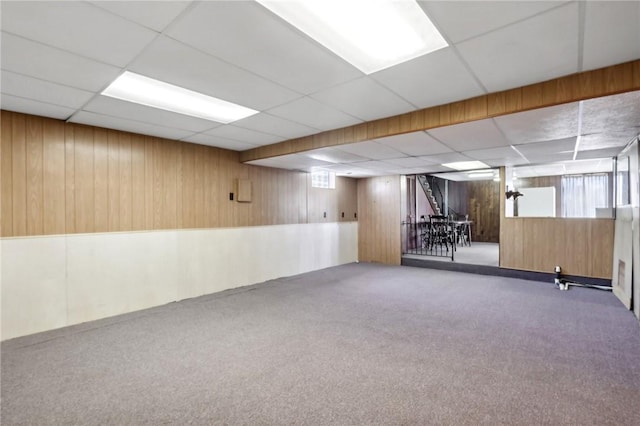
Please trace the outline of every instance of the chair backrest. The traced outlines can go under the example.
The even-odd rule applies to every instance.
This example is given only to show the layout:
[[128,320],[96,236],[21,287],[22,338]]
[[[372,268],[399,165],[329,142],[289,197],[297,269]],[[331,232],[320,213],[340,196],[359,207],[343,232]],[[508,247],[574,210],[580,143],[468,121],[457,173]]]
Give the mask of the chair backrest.
[[443,215],[429,215],[430,222],[448,222],[448,217]]

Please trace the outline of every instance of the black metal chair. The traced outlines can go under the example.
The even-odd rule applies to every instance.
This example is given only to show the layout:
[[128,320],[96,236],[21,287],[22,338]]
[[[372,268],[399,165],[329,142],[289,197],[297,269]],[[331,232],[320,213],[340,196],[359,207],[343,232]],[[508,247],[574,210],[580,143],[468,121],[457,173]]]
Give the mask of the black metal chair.
[[455,228],[447,216],[431,215],[429,217],[428,249],[431,250],[437,249],[449,251],[448,249],[455,250]]

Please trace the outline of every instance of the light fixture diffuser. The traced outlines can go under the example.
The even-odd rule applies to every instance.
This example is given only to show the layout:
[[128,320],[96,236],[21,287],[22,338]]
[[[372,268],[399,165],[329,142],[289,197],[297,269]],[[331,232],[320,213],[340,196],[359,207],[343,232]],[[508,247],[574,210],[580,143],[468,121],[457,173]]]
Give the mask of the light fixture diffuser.
[[459,162],[445,163],[441,166],[461,171],[477,169],[489,168],[490,166],[482,162],[478,161],[463,161]]
[[446,47],[447,43],[421,8],[415,1],[361,0],[307,0],[303,1],[257,0],[262,5],[365,73],[369,74]]
[[469,178],[475,179],[476,178],[478,179],[490,177],[493,178],[495,174],[493,172],[489,171],[482,173],[468,173]]
[[106,88],[102,93],[103,95],[160,109],[227,124],[255,114],[259,112],[255,110],[187,89],[134,73],[126,71]]

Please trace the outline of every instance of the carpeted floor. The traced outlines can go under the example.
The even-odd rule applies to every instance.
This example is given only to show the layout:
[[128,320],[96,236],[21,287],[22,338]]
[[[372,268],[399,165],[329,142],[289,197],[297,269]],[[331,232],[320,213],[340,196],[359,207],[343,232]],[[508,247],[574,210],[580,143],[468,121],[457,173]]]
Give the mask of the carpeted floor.
[[76,424],[81,425],[196,424],[261,425],[302,424],[316,425],[411,424],[477,425],[520,424],[640,425],[640,328],[635,318],[608,292],[576,288],[561,293],[552,284],[424,269],[366,264],[351,264],[172,304],[153,309],[3,342],[2,347],[2,425]]

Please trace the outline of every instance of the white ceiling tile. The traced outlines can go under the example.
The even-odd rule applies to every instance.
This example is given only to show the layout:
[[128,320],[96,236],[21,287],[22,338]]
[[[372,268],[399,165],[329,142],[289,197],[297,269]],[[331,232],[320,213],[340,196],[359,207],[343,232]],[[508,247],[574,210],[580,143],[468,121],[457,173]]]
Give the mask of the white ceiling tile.
[[228,124],[226,125],[220,126],[205,132],[207,134],[222,138],[234,140],[255,145],[263,145],[275,143],[284,140],[281,137],[265,133],[247,129]]
[[397,169],[398,166],[383,161],[373,160],[368,161],[355,163],[352,164],[356,167],[364,169],[370,169],[383,171],[387,172],[392,170],[390,169]]
[[310,157],[316,159],[332,163],[349,163],[361,161],[366,161],[367,158],[353,154],[348,152],[342,151],[334,147],[329,147],[308,151],[305,154]]
[[528,158],[528,154],[550,154],[566,152],[573,152],[577,137],[570,137],[562,139],[546,141],[542,142],[518,145],[515,146],[516,149]]
[[546,80],[578,72],[578,3],[574,2],[523,21],[466,41],[457,45],[458,50],[476,75],[490,93]]
[[273,158],[268,158],[256,160],[254,160],[246,162],[246,165],[247,164],[264,167],[281,168],[285,168],[281,166],[284,165],[280,159],[279,161],[279,157],[275,157]]
[[131,71],[215,97],[261,111],[297,98],[299,95],[294,92],[267,80],[166,37],[158,37],[129,68]]
[[640,1],[587,1],[586,6],[586,12],[584,30],[584,41],[583,70],[589,70],[603,67],[613,64],[622,63],[640,58]]
[[226,149],[237,151],[243,151],[249,149],[255,148],[257,145],[227,139],[210,135],[203,133],[199,133],[182,138],[182,140],[187,142],[210,146]]
[[307,151],[302,153],[291,154],[282,159],[284,164],[288,164],[288,167],[294,169],[299,169],[303,170],[312,168],[313,167],[320,167],[329,166],[333,164],[329,162],[317,159],[310,156]]
[[410,156],[417,156],[437,154],[451,152],[452,150],[423,131],[419,131],[397,135],[376,139],[376,142],[382,143]]
[[262,131],[268,133],[290,139],[309,135],[319,133],[320,130],[265,113],[259,113],[233,123],[237,126],[258,131]]
[[510,143],[496,126],[492,119],[486,119],[432,129],[427,132],[449,147],[456,151],[461,151],[504,146],[508,146]]
[[[514,177],[521,178],[533,177],[538,176],[549,176],[560,175],[565,174],[566,170],[564,164],[560,163],[554,164],[541,165],[529,166],[522,166],[514,168]],[[519,184],[517,180],[515,180],[513,185],[517,188]]]
[[596,173],[611,172],[613,169],[613,162],[611,158],[602,158],[598,159],[588,159],[565,162],[565,168],[567,173],[575,174],[576,173]]
[[441,33],[453,43],[459,42],[485,33],[527,18],[564,3],[560,1],[519,1],[515,2],[501,1],[419,1],[420,6],[424,9],[429,17],[434,21]]
[[640,127],[619,132],[615,132],[599,133],[581,136],[579,147],[579,151],[595,150],[599,149],[622,148],[636,136],[640,133]]
[[587,159],[583,160],[574,160],[550,162],[548,164],[527,166],[522,166],[514,168],[514,175],[520,178],[539,176],[548,176],[583,173],[600,173],[612,171],[612,163],[611,159]]
[[634,91],[617,95],[602,97],[583,101],[582,134],[586,134],[602,132],[617,132],[626,129],[632,129],[640,126],[640,91]]
[[424,108],[460,100],[484,94],[485,92],[472,76],[467,68],[456,55],[451,48],[445,48],[370,75],[371,77],[414,105],[419,108]]
[[331,167],[331,163],[325,163],[321,161],[317,161],[307,157],[303,154],[290,154],[286,155],[273,157],[247,162],[247,164],[258,165],[258,166],[278,168],[292,170],[301,170],[308,171],[312,168],[314,164],[323,168]]
[[2,3],[2,30],[36,41],[106,63],[122,67],[127,65],[157,34],[153,31],[119,17],[88,3],[76,1],[22,2],[8,2]]
[[439,164],[434,164],[423,167],[421,172],[418,172],[423,174],[426,173],[433,173],[451,171],[451,169],[443,166]]
[[302,124],[308,126],[323,130],[329,130],[344,127],[362,122],[358,119],[308,97],[304,97],[280,106],[268,110],[269,114],[294,121]]
[[519,145],[514,147],[528,160],[533,163],[537,163],[553,161],[568,160],[573,159],[576,141],[577,137],[569,137],[571,138],[534,143]]
[[370,159],[379,160],[406,157],[406,155],[386,145],[371,141],[367,141],[351,144],[338,146],[336,149]]
[[533,110],[497,117],[493,119],[498,126],[507,138],[513,145],[550,140],[562,139],[568,137],[577,136],[578,132],[578,114],[579,110],[578,103],[574,103]]
[[16,36],[2,32],[2,69],[48,81],[54,82],[68,86],[91,91],[100,91],[113,81],[122,71],[118,68],[104,64]]
[[80,111],[71,118],[70,122],[89,125],[111,129],[119,130],[146,135],[159,137],[169,139],[181,139],[193,133],[189,131],[173,128],[159,126],[146,123],[98,114],[86,111]]
[[423,159],[416,157],[403,157],[405,158],[391,159],[385,160],[385,162],[395,166],[399,166],[405,168],[419,168],[432,163],[426,161]]
[[566,152],[558,153],[554,154],[542,153],[533,154],[527,157],[531,163],[549,163],[555,161],[569,161],[573,159],[574,152]]
[[109,116],[127,119],[136,118],[134,120],[165,127],[169,127],[196,132],[201,132],[221,125],[221,123],[211,121],[176,113],[139,104],[104,96],[97,96],[83,108],[83,110]]
[[363,77],[314,93],[311,97],[346,113],[366,121],[378,119],[400,114],[414,110],[413,106],[369,77]]
[[1,87],[3,93],[42,102],[73,108],[79,108],[87,102],[93,96],[92,92],[61,85],[46,81],[7,71],[1,71]]
[[492,167],[507,166],[511,166],[523,164],[527,164],[530,162],[519,156],[512,158],[504,158],[488,159],[482,160],[484,163]]
[[38,115],[46,117],[64,120],[73,114],[74,110],[66,107],[32,100],[9,95],[3,93],[0,97],[0,104],[2,109],[17,112]]
[[581,151],[578,152],[576,158],[578,160],[588,159],[611,158],[616,157],[621,152],[624,147],[618,147],[614,148],[608,148],[591,150]]
[[189,1],[178,1],[174,0],[168,1],[94,1],[90,2],[97,6],[129,20],[159,32],[165,29],[174,19],[180,15],[183,11],[191,2]]
[[387,176],[388,175],[408,175],[415,174],[417,173],[413,171],[415,170],[419,170],[418,174],[419,173],[423,173],[423,169],[422,168],[418,169],[407,168],[396,166],[393,168],[391,168],[385,171]]
[[390,174],[389,172],[379,169],[375,169],[371,168],[369,169],[361,168],[357,167],[359,163],[350,163],[348,164],[335,164],[328,166],[323,166],[320,170],[326,170],[334,172],[338,176],[343,176],[355,178],[378,176],[382,176]]
[[[434,164],[439,164],[455,162],[464,161],[470,161],[470,158],[460,153],[454,152],[450,152],[452,153],[447,153],[435,155],[424,156],[418,157],[426,162]],[[447,171],[451,169],[446,168]]]
[[308,94],[363,75],[361,72],[297,30],[256,2],[241,2],[216,1],[200,3],[192,9],[168,32],[170,36],[285,86],[302,94]]
[[485,149],[466,151],[464,151],[464,155],[477,160],[500,159],[505,159],[509,158],[516,159],[523,159],[514,149],[510,147],[502,147]]
[[404,168],[402,169],[402,173],[398,173],[398,174],[409,175],[424,174],[429,173],[439,172],[441,166],[436,166],[439,168],[435,169],[433,165],[428,165],[430,166],[425,166],[413,168]]

